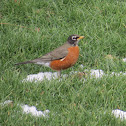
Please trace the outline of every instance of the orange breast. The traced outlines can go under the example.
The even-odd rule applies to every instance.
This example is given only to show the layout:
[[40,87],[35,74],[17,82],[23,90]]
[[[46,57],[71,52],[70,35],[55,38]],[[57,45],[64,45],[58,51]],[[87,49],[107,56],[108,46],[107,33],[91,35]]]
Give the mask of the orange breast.
[[68,55],[64,58],[59,60],[55,60],[50,63],[50,67],[54,70],[61,70],[66,69],[72,66],[77,62],[79,55],[79,47],[77,46],[73,47],[70,47],[68,50]]

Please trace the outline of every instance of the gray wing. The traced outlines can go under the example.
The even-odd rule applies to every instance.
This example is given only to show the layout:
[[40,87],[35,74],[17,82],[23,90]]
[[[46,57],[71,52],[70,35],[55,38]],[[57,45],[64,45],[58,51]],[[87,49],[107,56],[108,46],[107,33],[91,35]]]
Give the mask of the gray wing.
[[66,45],[64,45],[50,52],[39,58],[32,60],[34,62],[46,62],[60,59],[64,58],[68,53],[68,46]]
[[24,64],[33,63],[37,63],[37,62],[41,63],[44,62],[42,63],[46,62],[44,63],[49,62],[55,60],[61,59],[65,57],[68,53],[68,49],[70,46],[70,44],[66,43],[64,45],[58,48],[57,48],[50,52],[39,58],[29,61],[27,61],[15,64],[16,65]]

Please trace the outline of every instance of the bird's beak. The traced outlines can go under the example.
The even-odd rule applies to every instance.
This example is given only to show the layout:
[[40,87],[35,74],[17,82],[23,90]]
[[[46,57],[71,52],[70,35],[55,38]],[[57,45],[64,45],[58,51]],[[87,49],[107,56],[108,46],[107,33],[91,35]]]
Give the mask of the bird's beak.
[[80,36],[77,40],[83,39],[84,37],[85,36]]

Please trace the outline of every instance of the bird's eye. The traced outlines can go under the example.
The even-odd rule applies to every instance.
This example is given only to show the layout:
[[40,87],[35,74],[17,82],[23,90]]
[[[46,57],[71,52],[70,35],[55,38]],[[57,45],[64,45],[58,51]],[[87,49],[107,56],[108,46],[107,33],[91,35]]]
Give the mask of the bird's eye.
[[72,36],[72,40],[77,40],[77,37],[76,36]]

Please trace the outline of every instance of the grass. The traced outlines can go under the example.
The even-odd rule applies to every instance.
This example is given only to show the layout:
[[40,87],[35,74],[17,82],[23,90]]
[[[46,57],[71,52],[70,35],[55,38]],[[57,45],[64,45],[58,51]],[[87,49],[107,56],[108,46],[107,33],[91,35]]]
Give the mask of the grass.
[[[86,0],[47,0],[39,1],[31,0],[14,1],[1,0],[0,5],[0,64],[0,102],[3,102],[8,99],[13,101],[13,105],[0,106],[0,125],[3,126],[17,125],[22,126],[33,126],[44,125],[57,126],[61,125],[68,126],[66,125],[103,126],[121,126],[126,125],[126,121],[121,121],[113,116],[111,115],[111,111],[118,108],[126,112],[126,88],[125,90],[126,80],[125,76],[109,76],[98,79],[89,78],[84,82],[74,75],[62,80],[60,83],[58,79],[49,81],[46,80],[38,83],[29,83],[31,82],[23,83],[21,82],[28,74],[49,71],[53,71],[47,68],[36,65],[30,65],[14,66],[15,63],[36,58],[50,51],[64,43],[69,35],[74,34],[84,35],[86,38],[79,43],[80,51],[80,56],[78,61],[74,67],[62,72],[64,74],[69,74],[69,72],[73,70],[84,71],[79,69],[79,65],[81,64],[85,65],[85,69],[102,69],[106,73],[110,74],[112,72],[126,72],[126,63],[122,62],[122,58],[126,57],[126,13],[126,2],[117,0],[106,0],[102,1]],[[49,119],[41,118],[37,118],[30,115],[23,114],[20,107],[16,105],[21,103],[36,106],[38,110],[43,110],[50,109]]]

